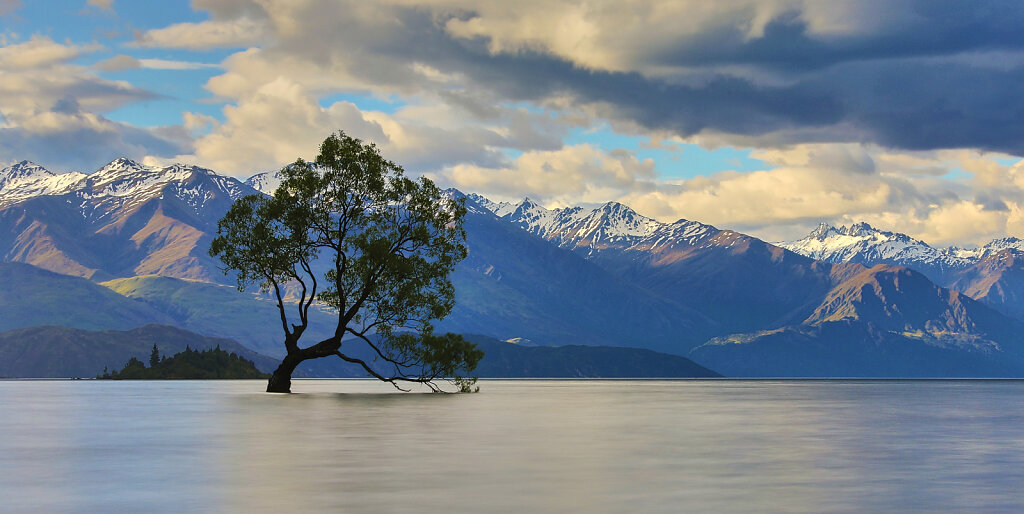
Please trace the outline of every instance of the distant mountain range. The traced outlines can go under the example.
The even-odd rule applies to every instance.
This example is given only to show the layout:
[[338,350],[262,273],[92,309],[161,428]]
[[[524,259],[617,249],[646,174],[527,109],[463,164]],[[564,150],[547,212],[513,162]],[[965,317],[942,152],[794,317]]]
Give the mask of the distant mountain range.
[[219,347],[226,351],[235,353],[253,361],[260,370],[272,370],[277,364],[276,360],[257,353],[232,340],[206,337],[175,327],[163,325],[148,325],[124,331],[110,330],[94,331],[51,325],[0,332],[0,378],[94,378],[105,369],[112,371],[120,370],[131,357],[147,362],[154,343],[158,346],[162,355],[171,356],[188,348],[204,350]]
[[[163,356],[175,355],[189,347],[195,350],[205,350],[218,347],[253,361],[257,368],[268,373],[278,366],[278,360],[255,352],[229,339],[207,337],[172,326],[148,325],[125,331],[110,330],[94,331],[59,326],[47,325],[0,332],[0,378],[92,378],[106,371],[120,370],[131,357],[147,362],[153,346],[157,345]],[[721,376],[685,358],[641,349],[575,346],[549,347],[526,347],[482,336],[472,335],[468,338],[486,352],[475,374],[489,378],[614,378],[625,377],[648,378],[711,378]],[[366,377],[361,368],[337,359],[322,359],[306,362],[297,370],[296,377],[338,377],[343,378]]]
[[805,256],[828,262],[848,262],[872,266],[878,264],[891,264],[908,267],[922,273],[938,284],[980,301],[1012,317],[1024,320],[1024,240],[1013,237],[996,239],[975,249],[952,247],[936,248],[904,234],[877,230],[864,222],[849,226],[835,227],[823,223],[807,236],[795,241],[776,243],[780,246]]
[[[467,199],[467,259],[455,269],[456,308],[438,329],[503,339],[523,338],[541,346],[579,345],[628,347],[688,356],[728,376],[1024,376],[1024,359],[1018,351],[1024,295],[1018,239],[998,240],[978,250],[936,249],[901,234],[882,232],[863,224],[839,228],[823,226],[801,241],[775,244],[694,221],[658,222],[613,201],[594,209],[546,209],[530,200],[506,204],[452,190],[449,194]],[[131,328],[144,320],[175,325],[204,335],[234,339],[261,353],[280,355],[279,330],[265,313],[271,305],[257,296],[233,291],[233,277],[223,275],[205,251],[220,219],[235,197],[272,191],[279,180],[273,172],[259,174],[244,182],[202,168],[178,165],[152,168],[122,158],[90,174],[54,175],[27,161],[0,171],[0,257],[37,267],[6,265],[21,286],[6,288],[8,306],[37,286],[81,278],[60,285],[107,302],[106,312],[125,310],[122,326],[97,327],[98,322],[70,312],[45,314],[60,301],[40,293],[18,312],[33,324],[60,324],[82,328]],[[33,326],[10,322],[11,328]]]
[[207,255],[207,249],[218,220],[235,198],[258,192],[233,178],[224,177],[204,168],[179,165],[160,167],[145,166],[127,159],[118,159],[88,175],[76,172],[57,175],[26,161],[0,171],[0,255],[7,261],[23,262],[61,273],[98,280],[152,274],[207,281],[223,280],[214,260]]

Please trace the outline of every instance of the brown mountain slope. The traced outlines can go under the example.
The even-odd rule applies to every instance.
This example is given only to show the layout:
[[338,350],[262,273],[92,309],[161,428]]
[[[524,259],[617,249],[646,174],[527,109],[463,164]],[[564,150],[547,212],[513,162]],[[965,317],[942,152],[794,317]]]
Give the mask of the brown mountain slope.
[[923,377],[951,377],[1024,376],[1024,324],[1003,315],[965,295],[936,286],[920,273],[898,266],[878,265],[869,269],[850,274],[828,293],[820,304],[801,324],[716,338],[695,349],[690,356],[697,361],[728,376]]
[[1007,315],[1024,320],[1024,253],[1013,249],[1006,249],[988,256],[973,266],[957,273],[950,287],[984,303]]
[[[120,175],[109,173],[105,181],[86,179],[74,190],[60,195],[38,196],[10,204],[0,210],[0,259],[31,264],[60,273],[99,280],[148,274],[156,274],[194,280],[224,281],[225,277],[217,271],[216,262],[206,254],[217,221],[227,209],[236,195],[256,193],[235,180],[216,176],[206,170],[177,171],[176,179],[148,190],[131,181],[146,182],[129,171],[121,171]],[[133,195],[118,196],[119,187],[141,189]],[[234,181],[227,188],[224,181]]]

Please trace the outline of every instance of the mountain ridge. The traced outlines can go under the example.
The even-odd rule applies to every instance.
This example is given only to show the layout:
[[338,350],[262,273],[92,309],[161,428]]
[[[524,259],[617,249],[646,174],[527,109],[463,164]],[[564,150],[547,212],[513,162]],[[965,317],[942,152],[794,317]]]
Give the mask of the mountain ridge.
[[[626,346],[712,359],[725,347],[739,362],[761,352],[765,341],[783,342],[789,356],[818,351],[816,360],[792,360],[830,370],[828,359],[849,358],[853,354],[829,353],[826,337],[841,337],[848,351],[884,351],[912,360],[918,358],[954,365],[958,356],[977,360],[975,370],[993,369],[984,352],[1018,358],[1002,349],[1016,345],[1015,324],[998,312],[978,309],[972,301],[894,263],[877,269],[857,263],[817,260],[751,236],[684,219],[669,224],[649,218],[616,201],[591,208],[547,209],[528,198],[518,203],[494,202],[478,195],[449,190],[448,194],[466,198],[467,257],[451,275],[456,288],[456,309],[436,328],[459,333],[479,333],[500,339],[523,338],[545,345]],[[230,305],[226,298],[238,295],[224,286],[234,283],[205,252],[218,221],[236,197],[272,187],[273,172],[253,175],[246,183],[203,168],[181,165],[155,167],[120,158],[80,180],[71,193],[37,194],[48,189],[15,187],[9,191],[36,192],[0,207],[0,250],[3,260],[16,260],[99,281],[128,296],[138,297],[188,328],[219,332],[216,317],[246,310],[248,304]],[[991,258],[971,276],[958,269],[959,289],[976,291],[980,297],[1005,300],[1007,310],[1019,296],[1011,283],[1024,259]],[[877,231],[865,223],[847,227],[821,226],[814,235],[822,240],[839,237],[905,249],[919,247],[909,236]],[[280,351],[274,328],[258,328],[243,335],[247,343],[269,352]],[[17,187],[53,175],[28,163],[5,172]],[[736,339],[748,342],[738,347],[715,344]],[[1013,252],[1014,239],[1001,241],[1004,252]],[[967,260],[970,250],[955,250],[953,257]],[[861,359],[859,365],[878,368],[879,363]],[[921,372],[927,367],[890,368]]]

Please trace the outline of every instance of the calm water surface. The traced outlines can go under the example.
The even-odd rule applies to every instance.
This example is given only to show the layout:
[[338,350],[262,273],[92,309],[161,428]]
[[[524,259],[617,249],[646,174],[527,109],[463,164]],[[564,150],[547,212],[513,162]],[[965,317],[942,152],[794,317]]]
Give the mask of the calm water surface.
[[158,511],[298,512],[311,511],[455,512],[890,511],[1024,511],[1024,381],[483,381],[480,395],[400,394],[375,381],[297,381],[292,396],[261,394],[262,382],[211,382],[0,381],[0,511],[67,512]]

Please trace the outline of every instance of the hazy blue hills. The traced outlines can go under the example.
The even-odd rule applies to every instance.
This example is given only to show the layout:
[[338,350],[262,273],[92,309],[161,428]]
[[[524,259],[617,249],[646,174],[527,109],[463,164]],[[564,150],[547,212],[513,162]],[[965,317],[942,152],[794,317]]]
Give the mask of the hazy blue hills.
[[[647,349],[687,357],[726,375],[818,375],[841,372],[848,376],[894,375],[977,376],[1018,374],[1024,329],[1011,316],[1024,316],[1024,261],[1019,240],[1005,237],[976,250],[936,249],[898,233],[882,232],[863,224],[841,229],[825,226],[786,249],[739,233],[688,220],[665,223],[645,217],[615,201],[595,208],[547,209],[529,200],[504,204],[450,190],[467,199],[467,258],[453,273],[457,305],[438,330],[485,335],[500,340],[524,338],[582,359],[565,348],[575,345]],[[131,329],[150,323],[173,325],[206,336],[235,340],[252,350],[275,357],[283,353],[280,324],[272,303],[258,295],[237,292],[205,251],[217,223],[235,197],[258,191],[237,180],[194,166],[149,167],[121,158],[90,174],[55,175],[27,162],[0,171],[0,260],[20,262],[0,265],[0,330],[49,324],[88,329]],[[331,314],[317,311],[308,338],[329,333]],[[919,266],[939,282],[899,267],[867,268],[878,260]],[[315,373],[353,373],[332,367]]]
[[485,356],[478,366],[476,373],[481,377],[502,378],[538,378],[553,377],[576,378],[713,378],[721,375],[696,363],[688,358],[641,349],[601,346],[584,346],[574,345],[554,347],[516,345],[481,336],[465,336],[485,352]]
[[690,352],[694,359],[731,377],[886,378],[939,378],[1024,377],[1024,368],[1017,357],[1010,358],[998,351],[974,346],[975,341],[970,338],[960,339],[954,335],[945,337],[928,334],[896,333],[880,329],[872,323],[853,320],[845,320],[814,325],[802,325],[715,339]]
[[637,347],[672,353],[680,353],[724,330],[698,311],[641,287],[571,252],[566,251],[501,220],[488,211],[471,207],[466,219],[468,258],[458,266],[453,276],[456,293],[456,306],[452,314],[438,325],[441,329],[454,332],[484,334],[502,339],[522,337],[543,345],[585,344]]
[[[104,371],[121,370],[132,357],[147,363],[153,344],[157,345],[163,355],[170,356],[186,350],[209,350],[218,348],[252,361],[261,372],[270,372],[278,365],[277,359],[254,352],[232,340],[207,337],[174,327],[161,325],[149,325],[126,331],[93,331],[53,326],[32,327],[0,333],[0,378],[42,378],[95,377]],[[486,352],[476,374],[482,377],[522,378],[533,377],[558,378],[610,378],[633,377],[669,378],[703,378],[720,376],[686,358],[640,349],[588,346],[526,347],[481,336],[468,336]],[[367,378],[367,374],[359,367],[336,358],[324,358],[304,362],[295,377]],[[372,363],[373,355],[354,354]],[[123,378],[147,378],[142,374]]]
[[973,265],[954,274],[948,287],[980,301],[1009,316],[1024,320],[1024,252],[1014,249],[1005,249],[986,256]]
[[43,325],[59,325],[87,329],[129,329],[152,323],[172,323],[171,317],[143,303],[118,294],[94,282],[78,277],[59,274],[22,263],[12,262],[0,262],[0,331]]
[[898,266],[878,265],[862,271],[849,270],[843,280],[825,296],[813,313],[800,324],[715,338],[690,352],[694,359],[729,376],[878,377],[992,377],[1024,376],[1024,345],[1021,340],[1024,324],[1004,316],[987,306],[960,293],[939,287],[917,272]]
[[850,226],[836,227],[823,224],[802,239],[777,244],[802,255],[825,261],[857,263],[870,267],[879,264],[891,264],[908,267],[923,274],[939,285],[961,292],[994,308],[1007,315],[1024,320],[1024,244],[1024,240],[1012,237],[999,238],[973,249],[954,247],[935,247],[902,233],[879,230],[865,223],[857,223]]
[[[696,363],[688,358],[643,349],[619,347],[570,345],[555,347],[545,346],[526,346],[479,335],[464,336],[486,353],[473,374],[483,378],[713,378],[721,375]],[[365,373],[358,366],[336,359],[327,358],[306,361],[297,368],[308,376],[321,377],[366,377]],[[349,351],[355,356],[372,363],[374,357],[367,352],[362,354]]]
[[189,348],[205,350],[218,347],[253,361],[261,371],[273,370],[278,361],[257,353],[231,340],[207,337],[174,327],[163,325],[148,325],[139,328],[123,331],[108,330],[94,331],[54,326],[43,326],[0,332],[0,377],[15,378],[42,378],[95,377],[105,369],[118,371],[133,357],[147,362],[154,343],[163,355],[172,355]]
[[[233,286],[150,275],[109,281],[103,283],[115,292],[139,302],[171,319],[171,324],[205,335],[233,339],[260,353],[276,357],[283,357],[284,353],[282,328],[276,304],[268,299],[249,293],[240,293]],[[305,337],[312,341],[319,336],[326,336],[333,332],[332,323],[336,321],[330,314],[314,309],[310,309],[311,325]]]

